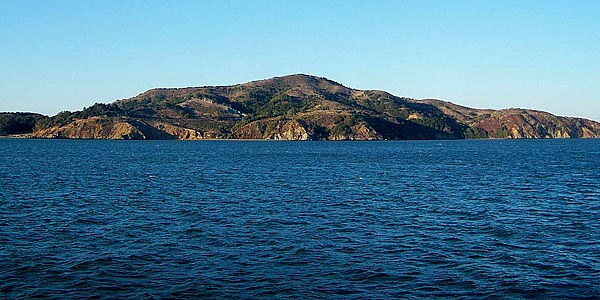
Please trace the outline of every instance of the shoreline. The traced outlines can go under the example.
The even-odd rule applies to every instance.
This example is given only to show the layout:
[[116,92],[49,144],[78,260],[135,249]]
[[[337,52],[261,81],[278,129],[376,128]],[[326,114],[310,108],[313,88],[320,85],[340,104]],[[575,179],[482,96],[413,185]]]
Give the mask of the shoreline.
[[32,134],[30,133],[28,134],[22,134],[4,135],[0,135],[0,139],[30,139],[32,138]]
[[79,138],[43,138],[33,137],[32,134],[18,134],[14,135],[8,135],[0,136],[0,139],[20,139],[43,140],[64,140],[97,141],[248,141],[271,142],[352,142],[371,142],[408,141],[480,141],[525,140],[591,140],[600,139],[600,138],[590,137],[568,138],[491,138],[469,139],[383,139],[379,140],[375,139],[371,140],[293,140],[271,139],[232,139],[234,138],[226,139],[111,139]]

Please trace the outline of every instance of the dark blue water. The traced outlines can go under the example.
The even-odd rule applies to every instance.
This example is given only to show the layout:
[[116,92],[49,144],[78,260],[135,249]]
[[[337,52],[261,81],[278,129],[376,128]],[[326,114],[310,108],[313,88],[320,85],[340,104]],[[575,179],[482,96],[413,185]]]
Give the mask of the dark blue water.
[[544,298],[600,297],[600,140],[514,141],[290,142],[77,141],[0,139],[0,298],[55,296],[59,298],[101,297],[160,298],[272,298],[389,298],[393,297]]

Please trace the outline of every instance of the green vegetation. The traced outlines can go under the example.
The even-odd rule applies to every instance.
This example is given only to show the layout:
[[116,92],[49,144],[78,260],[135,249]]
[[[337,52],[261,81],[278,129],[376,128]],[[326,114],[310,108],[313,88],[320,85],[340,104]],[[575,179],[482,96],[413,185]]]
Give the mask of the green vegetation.
[[77,119],[81,119],[98,116],[115,117],[123,114],[123,110],[115,104],[107,104],[97,103],[89,107],[84,108],[82,111],[78,111],[74,112],[66,111],[61,112],[54,116],[50,118],[43,119],[38,122],[35,127],[36,130],[43,129],[55,126],[63,126]]
[[509,137],[509,133],[507,128],[504,126],[495,131],[492,135],[490,135],[491,137],[500,138],[507,138]]
[[339,116],[339,115],[335,117],[334,126],[331,130],[331,134],[338,135],[348,134],[351,133],[351,128],[361,122],[364,122],[365,120],[364,116],[360,115]]
[[416,123],[420,124],[426,127],[431,128],[438,131],[445,132],[452,134],[459,138],[464,138],[464,133],[466,129],[466,125],[459,124],[454,120],[444,115],[440,116],[420,119],[410,120]]
[[34,129],[36,122],[48,119],[48,117],[39,114],[31,113],[0,113],[0,135],[4,135],[23,134],[32,133]]
[[467,139],[472,139],[487,138],[487,134],[483,129],[476,127],[469,127],[465,129],[464,133],[464,137]]

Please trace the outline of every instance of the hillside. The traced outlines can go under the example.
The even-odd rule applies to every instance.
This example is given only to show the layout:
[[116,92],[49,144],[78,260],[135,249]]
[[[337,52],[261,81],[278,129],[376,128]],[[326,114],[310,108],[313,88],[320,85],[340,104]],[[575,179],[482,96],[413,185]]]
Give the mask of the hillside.
[[36,123],[41,120],[47,118],[47,117],[40,114],[32,113],[14,112],[16,113],[2,112],[0,114],[0,136],[14,135],[27,134],[31,134],[33,131]]
[[417,100],[395,96],[383,91],[352,89],[325,78],[306,75],[291,75],[229,86],[215,86],[150,90],[132,98],[119,100],[110,104],[96,104],[81,111],[61,113],[51,118],[38,121],[33,136],[39,138],[126,139],[271,139],[294,140],[371,140],[394,139],[453,139],[476,138],[583,138],[600,137],[600,124],[589,120],[556,116],[544,112],[514,109],[496,111],[473,109],[437,100]]
[[472,131],[476,137],[509,138],[597,138],[600,130],[600,123],[589,120],[578,118],[556,116],[546,112],[534,110],[516,109],[493,110],[485,109],[473,109],[442,101],[429,99],[421,101],[430,104],[440,109],[443,113],[468,126],[468,131]]

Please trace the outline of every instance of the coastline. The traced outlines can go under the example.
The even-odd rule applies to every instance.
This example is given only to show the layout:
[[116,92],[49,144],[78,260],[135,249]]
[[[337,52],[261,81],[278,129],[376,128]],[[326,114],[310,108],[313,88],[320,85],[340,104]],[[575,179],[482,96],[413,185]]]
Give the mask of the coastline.
[[335,140],[310,140],[288,139],[247,139],[225,138],[221,139],[217,138],[197,139],[125,139],[91,138],[43,138],[35,137],[31,134],[16,134],[14,135],[6,135],[0,136],[0,139],[22,139],[45,140],[78,140],[99,141],[103,140],[118,141],[250,141],[281,142],[287,142],[291,141],[298,142],[312,142],[316,141],[335,142],[346,142],[350,141],[359,142],[378,141],[382,142],[389,141],[463,141],[471,140],[475,141],[498,140],[579,140],[577,139],[588,140],[600,139],[596,137],[557,138],[498,138],[494,137],[486,138],[474,138],[452,139],[357,139]]
[[4,135],[0,135],[0,139],[27,139],[32,138],[32,133],[27,133],[29,134],[22,134]]

